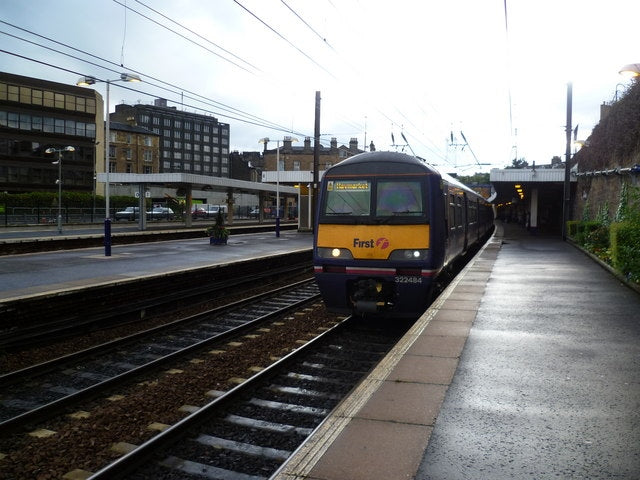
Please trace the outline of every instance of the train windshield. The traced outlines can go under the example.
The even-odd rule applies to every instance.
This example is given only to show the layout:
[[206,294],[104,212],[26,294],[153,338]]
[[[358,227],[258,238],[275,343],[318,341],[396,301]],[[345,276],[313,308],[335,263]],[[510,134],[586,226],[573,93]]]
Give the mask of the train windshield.
[[382,180],[377,182],[376,209],[376,216],[420,216],[424,215],[423,198],[420,181],[384,181]]
[[418,217],[424,222],[426,215],[426,207],[424,203],[423,182],[417,179],[405,180],[379,178],[373,179],[327,180],[325,200],[321,215],[335,217],[369,217],[393,219],[403,222]]
[[370,215],[371,211],[371,182],[367,180],[336,180],[327,182],[327,196],[326,207],[324,213],[326,215],[353,215],[357,216]]

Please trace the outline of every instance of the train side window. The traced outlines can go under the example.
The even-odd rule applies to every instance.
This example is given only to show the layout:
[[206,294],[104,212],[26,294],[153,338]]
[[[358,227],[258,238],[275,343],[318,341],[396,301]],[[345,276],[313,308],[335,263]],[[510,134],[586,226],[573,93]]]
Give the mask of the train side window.
[[421,182],[397,181],[381,181],[377,182],[377,192],[376,215],[381,216],[419,216],[424,214],[423,198],[421,186]]
[[462,210],[461,197],[457,196],[455,199],[455,226],[459,227],[462,226]]

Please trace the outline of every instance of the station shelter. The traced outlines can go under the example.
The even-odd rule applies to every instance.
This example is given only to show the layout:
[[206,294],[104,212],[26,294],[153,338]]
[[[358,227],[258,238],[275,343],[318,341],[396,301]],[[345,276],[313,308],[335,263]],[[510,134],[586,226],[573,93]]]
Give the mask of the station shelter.
[[[310,210],[306,207],[309,201],[308,195],[300,195],[300,189],[292,186],[249,181],[185,173],[161,173],[147,174],[125,173],[100,173],[96,176],[98,182],[114,185],[126,185],[133,186],[139,203],[140,211],[145,211],[145,200],[150,197],[150,188],[159,186],[163,188],[183,192],[186,204],[185,212],[191,212],[193,192],[197,190],[222,192],[226,193],[227,217],[225,222],[229,225],[233,224],[234,214],[234,195],[241,193],[257,194],[260,203],[259,208],[261,213],[268,198],[278,195],[282,198],[296,198],[298,210],[298,225],[299,229],[311,228],[311,218],[307,215]],[[146,230],[146,215],[141,215],[139,219],[139,230]],[[186,227],[192,227],[192,220],[191,215],[185,215],[184,220]]]
[[[560,235],[562,231],[565,171],[564,166],[560,168],[532,167],[520,169],[491,169],[490,174],[490,180],[493,190],[492,196],[487,200],[495,206],[496,218],[508,223],[518,223],[528,228],[534,233],[556,234]],[[577,181],[576,175],[572,172],[570,176],[570,198],[574,198],[574,192]]]

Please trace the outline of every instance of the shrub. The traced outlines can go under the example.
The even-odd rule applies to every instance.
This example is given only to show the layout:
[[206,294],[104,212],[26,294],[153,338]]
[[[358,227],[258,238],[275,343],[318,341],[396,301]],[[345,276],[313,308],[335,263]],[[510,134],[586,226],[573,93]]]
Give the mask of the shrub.
[[610,230],[611,256],[613,267],[631,281],[640,282],[640,223],[622,222],[612,224]]

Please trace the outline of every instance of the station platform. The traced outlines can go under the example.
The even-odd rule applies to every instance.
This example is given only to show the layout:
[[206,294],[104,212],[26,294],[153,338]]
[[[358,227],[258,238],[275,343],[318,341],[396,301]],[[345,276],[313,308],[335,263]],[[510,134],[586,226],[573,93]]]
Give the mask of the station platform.
[[0,303],[26,297],[84,288],[156,275],[163,275],[195,268],[233,263],[238,261],[303,250],[311,250],[313,242],[312,233],[283,230],[277,238],[274,232],[230,235],[226,246],[211,246],[207,237],[157,242],[113,245],[111,256],[105,256],[103,247],[4,256],[0,256]]
[[558,237],[531,236],[522,226],[498,224],[496,234],[361,385],[341,404],[273,478],[280,480],[378,480],[401,479],[432,480],[572,479],[640,479],[640,295],[623,284],[593,260]]

